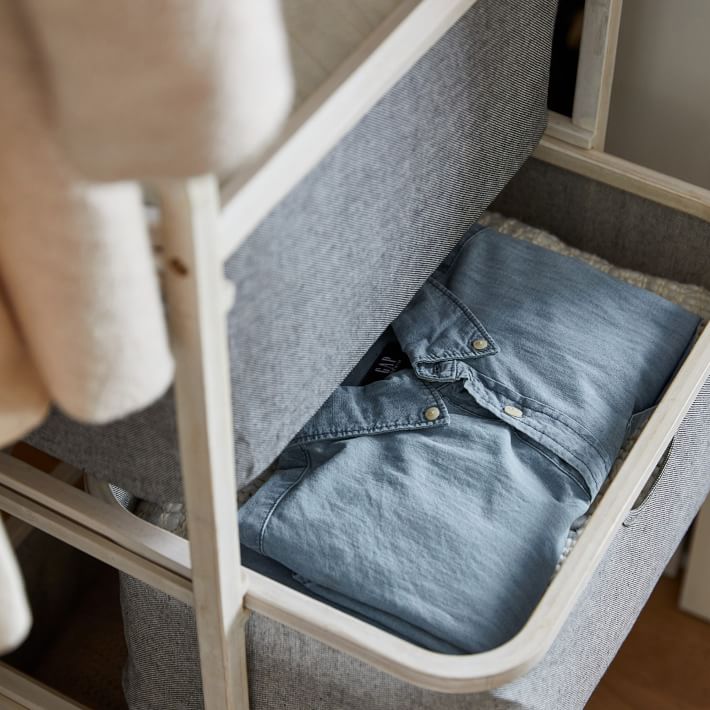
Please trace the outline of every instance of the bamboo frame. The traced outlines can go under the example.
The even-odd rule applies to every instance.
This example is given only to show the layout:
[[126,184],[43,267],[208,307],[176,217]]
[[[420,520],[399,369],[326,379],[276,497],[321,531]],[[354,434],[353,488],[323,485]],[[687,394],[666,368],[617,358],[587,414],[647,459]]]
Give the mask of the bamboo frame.
[[692,184],[597,150],[586,150],[546,134],[535,150],[534,156],[543,161],[564,169],[604,183],[674,209],[694,216],[706,221],[710,221],[710,190]]
[[219,208],[217,182],[210,176],[158,187],[162,215],[162,238],[166,263],[165,288],[169,323],[176,363],[175,388],[182,476],[189,530],[193,573],[192,586],[199,645],[205,704],[210,710],[234,710],[249,708],[244,627],[246,612],[244,608],[245,576],[241,573],[239,542],[235,507],[236,489],[228,341],[225,309],[227,288],[219,252]]
[[[190,539],[189,543],[8,456],[0,454],[0,508],[19,518],[195,607],[206,709],[245,710],[249,707],[243,624],[249,610],[268,616],[411,683],[443,692],[474,692],[501,685],[523,674],[544,655],[710,372],[710,329],[706,330],[686,360],[579,539],[524,629],[513,640],[490,652],[454,657],[427,651],[240,566],[236,519],[231,405],[222,263],[262,218],[348,129],[475,0],[426,0],[420,3],[406,1],[342,70],[295,115],[282,140],[263,161],[219,190],[213,177],[201,177],[157,186],[161,209],[161,236],[165,250],[167,310],[177,365],[176,388],[180,446]],[[536,153],[542,159],[710,220],[710,193],[593,150],[587,150],[547,136]],[[36,707],[43,690],[0,666],[0,699],[24,707]],[[605,121],[604,95],[597,91],[597,122],[587,129],[603,135],[599,121]],[[606,52],[601,67],[613,66],[613,53]]]

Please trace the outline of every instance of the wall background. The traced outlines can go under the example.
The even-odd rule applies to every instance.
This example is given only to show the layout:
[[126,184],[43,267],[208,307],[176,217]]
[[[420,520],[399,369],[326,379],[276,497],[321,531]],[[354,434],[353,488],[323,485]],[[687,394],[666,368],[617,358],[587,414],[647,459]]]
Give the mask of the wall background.
[[710,189],[710,0],[623,0],[621,25],[610,111],[606,147],[608,152]]

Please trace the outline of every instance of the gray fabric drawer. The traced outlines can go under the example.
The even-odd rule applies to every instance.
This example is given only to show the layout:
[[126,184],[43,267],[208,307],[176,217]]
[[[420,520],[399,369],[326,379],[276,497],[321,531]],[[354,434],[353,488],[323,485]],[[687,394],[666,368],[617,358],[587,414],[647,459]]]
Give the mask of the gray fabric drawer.
[[[699,394],[674,439],[663,472],[642,505],[629,514],[546,658],[525,677],[493,691],[472,695],[442,695],[410,686],[271,620],[254,615],[248,623],[248,646],[252,710],[332,710],[339,709],[398,710],[403,707],[413,710],[497,710],[501,708],[539,710],[576,710],[582,708],[638,615],[665,566],[710,489],[710,381]],[[199,664],[192,609],[124,574],[122,581],[124,618],[130,658],[123,681],[131,709],[150,710],[200,708]]]
[[[702,389],[673,440],[663,471],[648,495],[627,518],[544,660],[523,678],[493,691],[474,695],[442,695],[412,687],[266,618],[254,616],[248,623],[252,707],[259,710],[389,709],[488,710],[507,708],[538,710],[576,710],[583,707],[635,620],[667,562],[686,531],[710,488],[710,381]],[[551,228],[568,243],[595,251],[619,264],[710,286],[710,272],[697,273],[696,266],[710,258],[710,224],[531,159],[503,192],[493,207],[538,226]],[[182,604],[126,576],[121,582],[130,660],[125,672],[125,687],[132,709],[200,708],[199,671],[192,611]],[[544,197],[554,208],[553,214],[539,206]],[[624,228],[609,229],[615,223]]]
[[710,290],[710,224],[696,217],[685,214],[643,198],[535,159],[527,161],[492,204],[491,209],[551,232],[569,244],[585,251],[597,254],[619,266],[666,277],[681,282],[697,284]]
[[[479,0],[274,210],[229,261],[225,272],[235,284],[237,309],[229,316],[237,471],[241,484],[259,474],[315,411],[401,309],[471,223],[493,199],[535,147],[546,122],[545,104],[551,39],[557,0]],[[37,447],[154,502],[182,498],[172,396],[168,396],[144,412],[107,427],[82,427],[55,413],[29,440]]]

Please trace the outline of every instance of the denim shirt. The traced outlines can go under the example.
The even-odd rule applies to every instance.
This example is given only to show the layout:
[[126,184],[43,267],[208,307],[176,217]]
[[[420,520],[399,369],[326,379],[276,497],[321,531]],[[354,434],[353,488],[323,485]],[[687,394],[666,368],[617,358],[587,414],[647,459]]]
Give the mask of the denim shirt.
[[586,511],[617,456],[632,416],[653,406],[678,365],[700,319],[656,295],[617,280],[581,262],[475,225],[362,361],[367,364],[386,341],[395,339],[412,365],[373,383],[353,386],[358,371],[339,387],[282,454],[275,475],[239,510],[242,544],[285,565],[308,590],[425,646],[445,652],[478,652],[504,643],[522,627],[550,580],[572,522]]

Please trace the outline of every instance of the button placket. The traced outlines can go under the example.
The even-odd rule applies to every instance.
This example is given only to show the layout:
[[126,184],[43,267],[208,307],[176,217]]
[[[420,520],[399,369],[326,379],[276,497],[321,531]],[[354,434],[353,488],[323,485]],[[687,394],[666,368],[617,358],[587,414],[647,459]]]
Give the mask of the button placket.
[[522,418],[523,414],[522,410],[517,407],[513,405],[506,405],[503,409],[504,413],[512,417],[517,418]]

